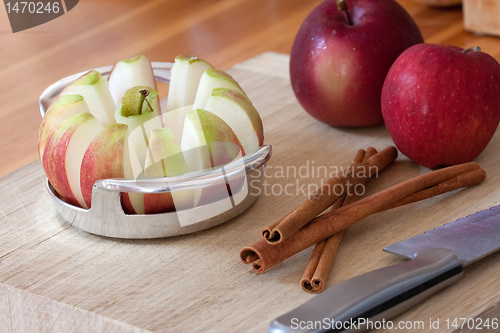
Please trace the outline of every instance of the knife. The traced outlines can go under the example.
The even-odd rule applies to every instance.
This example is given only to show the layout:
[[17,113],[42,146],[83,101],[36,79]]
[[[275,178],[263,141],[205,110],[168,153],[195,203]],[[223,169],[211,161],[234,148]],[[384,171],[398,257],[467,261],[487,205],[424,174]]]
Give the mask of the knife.
[[330,332],[363,331],[368,329],[376,323],[380,324],[414,306],[437,291],[458,281],[462,277],[463,268],[500,249],[500,204],[436,228],[401,242],[395,243],[384,248],[385,251],[411,260],[364,274],[345,281],[330,288],[291,311],[279,317],[270,323],[268,333]]

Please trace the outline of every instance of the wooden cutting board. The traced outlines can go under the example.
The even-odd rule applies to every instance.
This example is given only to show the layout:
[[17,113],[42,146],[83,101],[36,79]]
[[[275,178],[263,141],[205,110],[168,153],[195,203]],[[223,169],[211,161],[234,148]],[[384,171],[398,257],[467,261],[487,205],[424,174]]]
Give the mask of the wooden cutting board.
[[[266,332],[270,321],[313,297],[300,289],[299,282],[312,249],[306,250],[259,276],[239,260],[239,250],[258,239],[261,228],[286,214],[306,198],[309,185],[311,190],[339,166],[347,166],[358,149],[372,146],[381,150],[392,143],[384,126],[368,129],[335,129],[314,120],[297,103],[290,86],[288,74],[288,55],[265,53],[235,66],[229,71],[241,84],[263,117],[267,143],[273,144],[273,156],[268,164],[261,196],[251,208],[240,216],[220,226],[195,234],[156,240],[118,240],[88,234],[68,225],[57,215],[45,188],[45,177],[39,162],[34,162],[0,180],[0,332]],[[375,215],[349,228],[341,245],[328,286],[368,271],[396,263],[400,260],[382,251],[383,247],[453,220],[500,203],[500,175],[497,167],[500,162],[500,133],[497,134],[477,161],[487,171],[487,180],[481,185]],[[463,318],[500,318],[500,252],[467,268],[463,279],[457,284],[441,292],[393,321],[422,321],[425,331],[430,332],[429,321],[440,319],[439,332],[454,332],[454,327],[446,328],[446,319]],[[368,185],[371,193],[427,171],[400,155],[396,163],[384,171]]]

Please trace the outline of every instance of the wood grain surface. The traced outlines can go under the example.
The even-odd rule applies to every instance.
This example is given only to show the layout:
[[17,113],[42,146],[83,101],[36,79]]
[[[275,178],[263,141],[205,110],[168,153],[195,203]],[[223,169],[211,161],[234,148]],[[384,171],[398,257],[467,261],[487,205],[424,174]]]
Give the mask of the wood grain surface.
[[[381,149],[392,143],[384,126],[370,129],[333,129],[314,120],[303,111],[294,98],[288,78],[288,54],[301,22],[320,1],[286,0],[228,0],[110,1],[82,0],[72,11],[42,26],[14,34],[10,30],[5,12],[0,9],[0,94],[2,102],[0,113],[0,177],[0,220],[0,332],[264,332],[272,319],[309,299],[298,284],[311,249],[291,258],[264,274],[255,275],[237,258],[240,248],[256,240],[260,229],[289,211],[305,198],[305,193],[277,193],[279,187],[291,183],[298,188],[321,182],[321,173],[297,179],[292,174],[278,175],[281,166],[305,167],[347,165],[357,149],[372,146]],[[267,143],[273,144],[274,153],[269,165],[266,193],[243,215],[221,226],[196,234],[167,239],[142,241],[110,239],[91,235],[71,227],[59,218],[45,190],[43,172],[37,159],[36,136],[40,120],[37,105],[38,97],[45,87],[60,78],[79,71],[110,64],[119,59],[144,52],[154,61],[170,61],[180,53],[199,56],[230,72],[241,84],[263,116]],[[498,173],[500,136],[498,132],[477,162],[487,171],[487,181],[482,185],[367,218],[348,230],[327,286],[376,268],[396,263],[398,259],[381,251],[384,246],[500,202],[500,177]],[[462,281],[396,319],[424,321],[427,326],[431,318],[441,320],[440,332],[452,332],[443,324],[446,318],[500,318],[500,255],[496,254],[468,268]],[[445,9],[429,8],[408,0],[398,1],[413,15],[427,42],[450,44],[465,47],[478,46],[500,61],[500,38],[475,35],[464,30],[461,7]],[[401,156],[395,165],[387,169],[368,188],[372,192],[426,171]]]
[[[36,139],[40,118],[37,106],[38,97],[47,86],[65,76],[92,68],[108,65],[135,54],[146,53],[153,61],[171,61],[177,54],[188,54],[205,58],[216,67],[229,68],[235,64],[266,51],[289,53],[296,33],[308,13],[322,1],[284,0],[155,0],[147,1],[125,0],[84,0],[66,14],[41,26],[13,34],[10,29],[5,9],[0,9],[0,98],[1,102],[0,119],[0,176],[5,175],[37,159]],[[430,8],[409,0],[398,0],[415,19],[427,42],[452,44],[462,47],[479,46],[500,61],[500,40],[494,37],[480,36],[464,31],[461,7],[454,7],[446,9]]]
[[[9,332],[144,332],[265,332],[269,321],[299,305],[312,297],[300,289],[299,282],[311,251],[307,249],[264,273],[257,275],[239,260],[238,250],[258,239],[261,228],[284,215],[299,204],[325,177],[324,169],[334,172],[336,166],[347,166],[358,148],[372,146],[381,149],[392,143],[385,128],[338,130],[319,123],[304,113],[294,100],[288,77],[288,55],[273,53],[265,53],[233,67],[229,71],[240,83],[262,114],[266,132],[266,142],[273,144],[274,152],[266,170],[261,196],[250,209],[238,217],[220,226],[194,234],[158,240],[118,240],[91,235],[70,226],[57,215],[44,186],[45,177],[38,161],[31,163],[0,180],[0,197],[3,201],[0,219],[0,301],[0,324]],[[385,246],[498,203],[500,198],[500,176],[495,171],[500,159],[500,132],[477,161],[487,172],[488,178],[483,184],[375,215],[364,220],[348,229],[340,249],[327,287],[364,272],[396,263],[400,260],[381,251]],[[440,332],[451,332],[443,322],[448,318],[499,318],[500,298],[500,252],[468,268],[462,281],[397,318],[394,322],[421,321],[428,325],[430,319],[441,319]],[[429,171],[401,156],[396,163],[385,170],[368,187],[369,194],[411,177]],[[321,142],[321,154],[314,148],[314,142]]]
[[495,36],[500,36],[500,22],[498,19],[500,16],[500,2],[489,0],[463,0],[464,27],[469,31],[477,33],[494,35]]

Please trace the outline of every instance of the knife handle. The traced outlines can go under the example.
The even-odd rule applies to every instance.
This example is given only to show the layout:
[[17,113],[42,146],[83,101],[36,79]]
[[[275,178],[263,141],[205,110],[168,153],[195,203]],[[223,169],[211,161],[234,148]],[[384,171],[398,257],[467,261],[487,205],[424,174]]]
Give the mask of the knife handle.
[[[363,274],[333,286],[292,311],[279,317],[270,324],[268,333],[331,332],[337,332],[353,330],[360,331],[359,325],[346,328],[352,322],[360,324],[363,320],[374,321],[391,318],[414,306],[437,291],[458,281],[462,275],[463,269],[460,258],[453,251],[444,249],[423,250],[412,260]],[[309,323],[316,323],[315,327],[311,330]],[[358,322],[360,318],[364,319]]]

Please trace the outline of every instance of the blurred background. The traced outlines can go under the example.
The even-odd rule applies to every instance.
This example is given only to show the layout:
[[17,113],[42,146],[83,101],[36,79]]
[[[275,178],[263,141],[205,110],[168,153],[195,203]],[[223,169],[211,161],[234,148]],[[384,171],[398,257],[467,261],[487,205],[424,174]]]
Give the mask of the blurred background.
[[[30,29],[13,33],[10,26],[6,10],[0,9],[0,133],[0,177],[5,175],[37,159],[36,138],[41,119],[37,106],[39,94],[50,84],[65,76],[93,68],[112,64],[120,59],[144,53],[153,61],[172,61],[177,54],[184,54],[204,58],[216,67],[227,69],[237,63],[266,51],[289,53],[299,27],[310,11],[319,4],[321,0],[153,0],[147,1],[125,0],[82,0],[72,10],[52,21]],[[413,17],[421,30],[426,42],[450,44],[462,47],[481,46],[482,50],[500,60],[500,38],[487,35],[478,35],[465,29],[462,6],[442,7],[427,6],[429,1],[439,4],[453,0],[397,0]],[[482,0],[464,0],[479,4]]]

